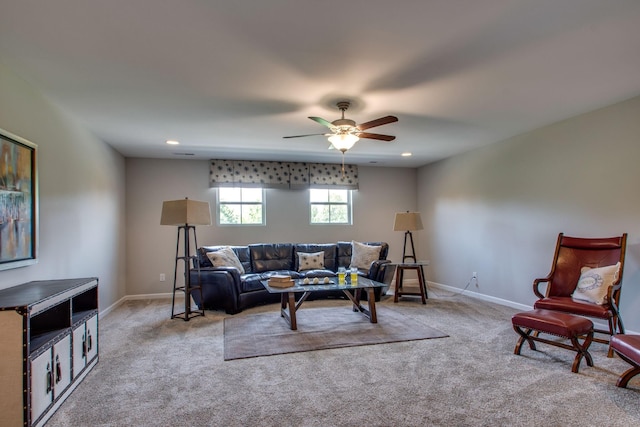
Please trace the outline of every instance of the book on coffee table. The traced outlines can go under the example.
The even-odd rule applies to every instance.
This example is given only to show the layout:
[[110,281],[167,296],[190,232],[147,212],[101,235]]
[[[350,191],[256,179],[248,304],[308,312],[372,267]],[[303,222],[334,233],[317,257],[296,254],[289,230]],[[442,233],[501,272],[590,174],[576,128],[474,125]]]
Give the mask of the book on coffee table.
[[268,281],[268,285],[272,287],[276,287],[281,288],[291,287],[295,285],[295,283],[290,276],[286,275],[275,275],[271,277],[270,277]]

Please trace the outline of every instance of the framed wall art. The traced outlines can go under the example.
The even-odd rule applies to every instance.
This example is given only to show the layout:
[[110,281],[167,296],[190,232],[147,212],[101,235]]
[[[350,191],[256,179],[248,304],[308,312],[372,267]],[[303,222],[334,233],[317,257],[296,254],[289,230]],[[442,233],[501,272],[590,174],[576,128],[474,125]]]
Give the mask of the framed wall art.
[[36,156],[37,146],[29,141],[0,129],[0,270],[21,267],[37,263],[38,223],[38,201],[37,168]]

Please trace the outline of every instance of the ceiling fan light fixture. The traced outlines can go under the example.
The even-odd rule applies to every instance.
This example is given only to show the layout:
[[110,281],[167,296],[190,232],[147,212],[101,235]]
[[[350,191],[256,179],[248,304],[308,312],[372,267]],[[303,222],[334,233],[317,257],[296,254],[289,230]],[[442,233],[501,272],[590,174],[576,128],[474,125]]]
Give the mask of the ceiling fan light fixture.
[[359,136],[349,133],[338,133],[340,134],[335,134],[328,137],[329,142],[337,149],[344,152],[352,148],[359,139]]

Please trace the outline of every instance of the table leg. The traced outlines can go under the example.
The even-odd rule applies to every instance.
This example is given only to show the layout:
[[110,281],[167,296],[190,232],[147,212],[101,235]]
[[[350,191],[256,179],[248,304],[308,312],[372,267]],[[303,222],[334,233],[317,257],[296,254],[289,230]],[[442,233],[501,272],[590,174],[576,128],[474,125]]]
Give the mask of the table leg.
[[[297,310],[294,292],[281,293],[281,316],[285,318],[290,326],[291,330],[297,330],[296,310]],[[286,309],[288,305],[288,310]]]
[[418,280],[420,288],[420,293],[423,305],[424,304],[426,304],[426,286],[423,273],[422,266],[419,266],[421,267],[416,269],[418,277]]
[[395,289],[394,296],[394,303],[397,303],[400,295],[401,294],[403,275],[403,270],[399,265],[396,269]]
[[370,322],[373,323],[377,323],[377,316],[375,304],[375,296],[374,289],[372,288],[367,288],[368,304],[369,308]]
[[360,302],[361,294],[361,289],[359,288],[354,290],[354,295],[356,303],[355,301],[353,304],[353,311],[355,312],[359,311]]

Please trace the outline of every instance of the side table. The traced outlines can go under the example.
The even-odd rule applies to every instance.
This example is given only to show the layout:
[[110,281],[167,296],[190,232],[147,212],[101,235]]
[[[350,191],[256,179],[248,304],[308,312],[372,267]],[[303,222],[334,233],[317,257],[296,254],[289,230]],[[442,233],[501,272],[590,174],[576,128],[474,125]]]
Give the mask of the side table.
[[[414,263],[400,263],[396,264],[396,279],[395,277],[396,287],[394,297],[394,303],[397,303],[400,296],[408,295],[421,296],[422,302],[425,305],[427,297],[428,299],[427,292],[424,271],[423,267],[429,263],[427,262],[416,262]],[[407,270],[416,270],[418,278],[419,292],[407,292],[403,291],[404,272]]]

